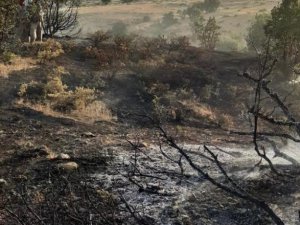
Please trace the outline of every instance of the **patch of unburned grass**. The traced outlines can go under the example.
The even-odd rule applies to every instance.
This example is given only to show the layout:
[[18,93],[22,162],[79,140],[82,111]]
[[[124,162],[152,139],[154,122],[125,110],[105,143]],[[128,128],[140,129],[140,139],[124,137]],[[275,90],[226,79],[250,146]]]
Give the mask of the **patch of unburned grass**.
[[5,63],[0,63],[0,77],[8,77],[9,75],[10,74],[14,72],[19,71],[35,68],[37,67],[37,61],[34,59],[30,57],[20,57],[16,56],[9,64]]

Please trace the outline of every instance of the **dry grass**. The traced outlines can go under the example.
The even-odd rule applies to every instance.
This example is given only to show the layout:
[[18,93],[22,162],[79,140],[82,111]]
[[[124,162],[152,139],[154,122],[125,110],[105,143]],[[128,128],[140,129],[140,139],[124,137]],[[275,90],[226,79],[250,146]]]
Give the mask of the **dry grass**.
[[[145,36],[157,36],[157,30],[153,30],[152,26],[158,23],[164,14],[171,12],[179,19],[179,23],[172,26],[167,29],[160,32],[167,36],[171,35],[184,36],[182,35],[192,36],[188,18],[181,19],[181,15],[177,12],[184,10],[188,6],[198,1],[190,0],[184,2],[175,0],[167,0],[163,1],[149,1],[135,2],[131,4],[110,4],[105,6],[99,5],[97,6],[81,7],[79,11],[79,21],[82,28],[82,35],[84,36],[88,33],[92,33],[100,29],[105,30],[111,29],[113,23],[120,21],[124,22],[127,26],[129,32],[133,32]],[[208,13],[204,15],[206,17],[215,16],[222,28],[222,36],[234,33],[243,38],[245,37],[247,30],[252,20],[260,10],[270,11],[280,0],[258,1],[234,0],[223,0],[219,9],[213,13]],[[144,16],[150,16],[151,21],[144,23],[137,23],[133,21],[142,21]],[[197,42],[191,42],[197,46]]]
[[192,114],[196,117],[200,118],[204,118],[210,121],[216,121],[217,119],[217,115],[215,111],[209,106],[202,104],[197,103],[193,101],[182,101],[184,102],[180,102],[188,109],[191,110]]
[[19,99],[15,101],[15,105],[19,107],[24,107],[24,106],[32,109],[38,112],[42,112],[43,114],[47,116],[58,117],[69,117],[65,114],[63,114],[59,112],[53,110],[49,104],[31,103],[22,99]]
[[234,123],[234,119],[232,118],[233,117],[227,114],[221,114],[218,120],[219,120],[219,124],[224,128],[231,129],[229,128],[234,128],[235,124]]
[[81,7],[79,11],[80,14],[94,14],[99,13],[103,14],[120,13],[126,13],[124,14],[131,13],[144,13],[153,15],[154,14],[162,14],[166,12],[168,10],[175,11],[176,9],[177,8],[172,8],[165,6],[161,7],[163,6],[159,3],[148,2],[136,2],[138,3],[130,4],[123,4],[113,5],[97,6]]
[[30,57],[15,57],[17,58],[13,59],[11,63],[9,64],[0,63],[0,77],[4,77],[4,78],[9,76],[9,74],[18,71],[26,70],[30,69],[38,67],[37,66],[37,60],[34,59]]
[[71,115],[80,120],[86,122],[93,123],[96,121],[112,121],[115,119],[112,114],[111,110],[107,107],[105,103],[101,101],[94,101],[94,102],[90,104],[84,108],[80,110],[76,110],[71,113]]
[[217,119],[217,115],[216,114],[212,109],[210,106],[198,105],[190,105],[191,109],[194,113],[200,117],[202,117],[206,118],[211,121],[213,121]]
[[234,119],[230,115],[223,113],[219,110],[213,108],[207,105],[198,103],[193,101],[184,101],[182,102],[181,102],[186,108],[190,110],[193,116],[199,119],[204,119],[211,122],[218,124],[222,127],[225,128],[233,128],[234,126]]
[[53,110],[49,104],[45,104],[25,102],[21,99],[15,102],[16,106],[24,106],[32,109],[36,111],[41,112],[46,116],[59,117],[74,119],[81,122],[87,123],[91,123],[91,124],[97,121],[106,121],[110,122],[115,120],[117,119],[113,116],[111,111],[104,102],[100,101],[94,101],[94,102],[79,110],[75,110],[71,112],[68,114],[60,112]]

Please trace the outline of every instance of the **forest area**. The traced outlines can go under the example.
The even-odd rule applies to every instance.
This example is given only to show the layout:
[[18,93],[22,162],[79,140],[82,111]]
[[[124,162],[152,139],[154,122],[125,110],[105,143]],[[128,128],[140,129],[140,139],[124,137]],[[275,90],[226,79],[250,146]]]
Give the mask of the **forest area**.
[[300,0],[294,0],[49,0],[0,0],[0,225],[272,225],[300,225]]

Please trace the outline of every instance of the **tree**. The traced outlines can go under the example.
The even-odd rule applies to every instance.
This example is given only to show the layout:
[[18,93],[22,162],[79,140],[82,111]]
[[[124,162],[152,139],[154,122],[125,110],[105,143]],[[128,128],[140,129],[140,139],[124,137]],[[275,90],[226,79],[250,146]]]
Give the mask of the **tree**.
[[196,35],[201,33],[203,31],[204,27],[205,20],[201,12],[202,11],[197,10],[196,12],[196,10],[194,11],[193,12],[189,14],[189,18],[191,22],[191,26],[193,31]]
[[[59,32],[65,31],[69,31],[69,32],[73,31],[77,28],[78,24],[78,8],[80,5],[82,0],[42,0],[43,7],[45,12],[44,24],[43,26],[45,34],[50,37],[54,35]],[[100,0],[104,5],[109,4],[112,0]],[[128,3],[133,0],[122,0],[121,3]]]
[[[110,3],[112,1],[110,0],[101,0],[101,2],[105,5]],[[122,3],[130,3],[134,1],[137,1],[135,0],[121,0]]]
[[189,17],[197,15],[200,13],[206,12],[211,13],[211,12],[215,12],[220,5],[220,1],[218,0],[206,0],[203,2],[198,2],[194,3],[184,10],[183,9],[183,14],[184,16],[188,15]]
[[216,46],[217,41],[219,40],[219,36],[220,34],[219,32],[220,28],[217,24],[215,17],[210,17],[207,22],[201,34],[200,39],[204,48],[210,50],[214,50]]
[[261,50],[264,48],[268,38],[265,32],[265,28],[268,21],[271,18],[269,14],[258,14],[255,16],[255,20],[252,23],[249,28],[248,33],[246,37],[247,46],[250,51],[257,49],[257,50]]
[[167,13],[163,15],[161,23],[162,27],[167,28],[165,27],[169,27],[177,23],[178,21],[175,17],[173,12],[168,12],[170,13]]
[[202,5],[200,5],[202,10],[210,13],[213,12],[215,12],[217,10],[220,5],[220,0],[203,0],[205,1],[200,4]]
[[127,26],[124,22],[120,21],[117,22],[112,25],[112,27],[111,31],[113,35],[119,36],[123,36],[127,34]]
[[[152,121],[157,131],[157,136],[159,151],[165,159],[177,167],[176,171],[167,166],[164,161],[154,160],[148,155],[154,167],[144,166],[144,157],[145,151],[141,150],[139,146],[140,142],[134,143],[128,140],[134,151],[134,155],[127,173],[127,177],[132,183],[138,187],[140,192],[163,195],[170,195],[168,191],[162,192],[159,190],[165,190],[163,180],[169,180],[164,176],[167,174],[178,179],[178,183],[187,181],[190,177],[186,171],[193,170],[199,177],[200,183],[205,180],[226,193],[236,198],[244,200],[254,205],[261,210],[265,212],[264,217],[270,217],[275,224],[280,225],[284,224],[283,218],[279,217],[264,197],[259,192],[249,191],[249,187],[233,174],[228,173],[226,167],[226,163],[222,162],[214,151],[224,151],[222,148],[205,145],[194,152],[183,144],[178,144],[174,137],[169,134],[160,121],[155,120],[148,116],[144,116]],[[279,182],[284,183],[284,178],[292,179],[285,169],[280,172],[280,168],[273,164],[271,158],[269,158],[265,146],[271,145],[276,157],[281,157],[292,162],[294,161],[278,149],[274,138],[293,141],[299,144],[300,125],[297,114],[293,113],[284,97],[271,88],[272,82],[272,76],[276,74],[275,67],[277,61],[271,53],[270,43],[268,42],[262,52],[258,54],[257,63],[254,70],[244,72],[240,75],[253,83],[254,87],[254,98],[253,105],[249,105],[249,112],[251,119],[249,132],[225,130],[230,134],[235,134],[248,136],[252,137],[253,150],[257,156],[261,161],[265,161],[274,175],[277,175]],[[279,187],[276,185],[270,185],[269,188],[274,190]],[[153,185],[153,181],[160,179],[159,185]],[[275,107],[279,109],[279,116],[274,111]],[[267,98],[271,99],[272,105],[270,107],[270,102],[266,103]],[[213,164],[215,167],[206,165],[209,160],[209,165]],[[209,168],[215,168],[212,172]],[[191,220],[188,224],[194,224]],[[154,173],[148,172],[152,169]],[[162,164],[161,168],[158,163]],[[216,172],[220,174],[216,176]]]
[[43,28],[46,35],[51,37],[57,33],[63,31],[72,31],[77,27],[78,23],[77,19],[78,17],[78,8],[80,4],[80,0],[42,0],[42,3],[44,11],[45,11]]
[[9,37],[13,35],[16,23],[16,19],[18,6],[17,1],[13,0],[0,0],[0,50],[4,48],[4,43],[12,39]]
[[271,20],[269,20],[266,26],[266,32],[267,36],[271,38],[275,45],[275,50],[277,50],[281,56],[284,61],[293,61],[296,63],[300,61],[299,55],[300,47],[300,2],[297,0],[283,0],[279,6],[273,8],[271,15]]
[[112,1],[110,0],[101,0],[104,5],[106,5],[110,3]]
[[216,19],[214,17],[210,17],[205,24],[205,20],[201,14],[197,14],[199,15],[191,17],[192,23],[192,27],[195,34],[200,42],[201,46],[202,47],[209,50],[214,50],[216,46],[216,44],[219,38],[220,32],[219,34],[220,26],[217,25]]

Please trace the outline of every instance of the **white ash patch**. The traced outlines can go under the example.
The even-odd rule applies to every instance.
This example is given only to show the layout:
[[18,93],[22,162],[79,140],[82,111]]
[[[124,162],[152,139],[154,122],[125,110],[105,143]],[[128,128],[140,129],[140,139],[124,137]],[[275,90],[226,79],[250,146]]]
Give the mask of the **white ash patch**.
[[[130,205],[135,207],[146,216],[155,220],[159,224],[165,225],[174,224],[175,221],[186,216],[184,211],[180,205],[185,205],[191,195],[196,192],[210,190],[203,190],[203,187],[207,187],[210,185],[202,185],[206,182],[189,166],[185,160],[182,161],[185,177],[181,178],[181,171],[178,165],[173,162],[162,155],[158,146],[152,145],[149,148],[144,148],[140,151],[127,151],[121,150],[117,147],[113,152],[115,154],[105,174],[94,174],[90,176],[100,185],[118,195],[122,195]],[[227,171],[229,175],[233,175],[236,180],[240,178],[247,179],[255,179],[262,175],[263,171],[254,165],[260,161],[252,147],[239,147],[235,146],[219,149],[212,146],[208,146],[217,155],[219,160]],[[190,157],[205,171],[207,171],[213,178],[222,180],[223,176],[212,162],[199,156],[199,153],[204,154],[203,146],[195,145],[182,144],[181,146],[188,152]],[[295,214],[295,206],[291,206],[285,208],[277,207],[283,218],[287,218],[289,213]],[[170,159],[178,160],[179,156],[178,151],[167,147],[163,149]],[[141,176],[131,176],[140,187],[129,181],[128,177],[136,167]],[[276,156],[274,163],[276,165],[280,165],[285,161]],[[271,149],[267,149],[268,156],[272,156],[274,151]],[[298,149],[297,144],[293,146],[292,154],[296,154],[294,150]],[[146,192],[147,189],[154,190],[155,193]],[[289,147],[290,144],[281,150],[288,153],[285,148]]]

